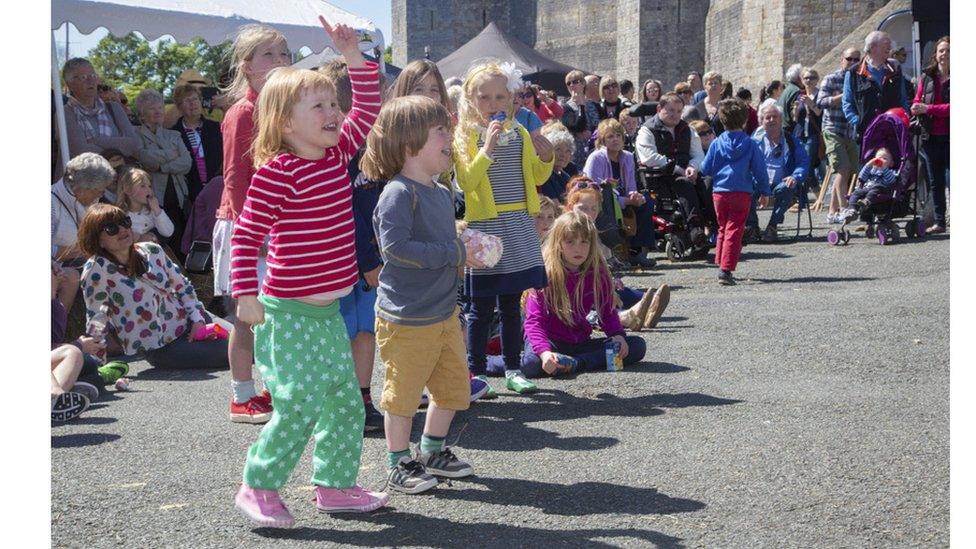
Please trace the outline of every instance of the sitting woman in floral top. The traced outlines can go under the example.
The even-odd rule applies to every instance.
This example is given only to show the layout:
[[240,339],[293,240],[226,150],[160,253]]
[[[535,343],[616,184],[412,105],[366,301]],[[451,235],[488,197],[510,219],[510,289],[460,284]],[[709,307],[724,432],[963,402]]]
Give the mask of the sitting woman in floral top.
[[81,283],[87,311],[89,334],[93,331],[93,318],[105,307],[108,319],[107,324],[108,354],[141,355],[154,367],[175,369],[204,368],[224,369],[228,367],[226,340],[191,341],[192,335],[208,321],[208,315],[197,298],[192,285],[158,245],[151,243],[134,243],[130,219],[124,211],[112,205],[96,204],[90,208],[81,223],[78,233],[79,246],[89,258],[84,266]]

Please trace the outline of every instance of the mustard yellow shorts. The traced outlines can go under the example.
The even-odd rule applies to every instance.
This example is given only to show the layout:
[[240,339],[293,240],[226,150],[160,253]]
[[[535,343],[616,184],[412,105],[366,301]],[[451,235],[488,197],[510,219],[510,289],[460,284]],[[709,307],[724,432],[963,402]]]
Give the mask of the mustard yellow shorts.
[[467,367],[467,352],[456,311],[448,319],[435,324],[423,326],[410,326],[391,322],[377,316],[375,326],[375,334],[380,356],[385,368],[385,379],[381,402],[382,410],[397,416],[412,417],[416,413],[424,387],[428,388],[432,403],[439,408],[458,411],[469,409],[470,403],[470,385]]

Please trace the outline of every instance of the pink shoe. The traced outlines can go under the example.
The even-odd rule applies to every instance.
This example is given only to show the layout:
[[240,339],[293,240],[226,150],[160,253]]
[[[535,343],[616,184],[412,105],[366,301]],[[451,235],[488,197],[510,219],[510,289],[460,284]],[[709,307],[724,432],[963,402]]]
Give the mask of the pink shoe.
[[250,488],[243,483],[235,499],[235,505],[242,514],[253,522],[260,526],[278,528],[289,528],[294,526],[294,519],[285,506],[276,490],[263,490]]
[[386,505],[390,497],[384,492],[370,492],[357,485],[350,488],[344,489],[327,488],[320,486],[316,488],[316,506],[320,511],[329,513],[344,512],[370,512]]

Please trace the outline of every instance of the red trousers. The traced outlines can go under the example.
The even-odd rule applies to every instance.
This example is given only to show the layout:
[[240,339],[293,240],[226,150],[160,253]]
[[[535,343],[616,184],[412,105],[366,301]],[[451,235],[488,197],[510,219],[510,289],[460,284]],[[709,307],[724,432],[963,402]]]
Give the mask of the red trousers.
[[752,194],[747,192],[722,192],[713,194],[713,199],[718,226],[715,261],[721,270],[731,272],[735,270],[741,252],[744,227],[750,209]]

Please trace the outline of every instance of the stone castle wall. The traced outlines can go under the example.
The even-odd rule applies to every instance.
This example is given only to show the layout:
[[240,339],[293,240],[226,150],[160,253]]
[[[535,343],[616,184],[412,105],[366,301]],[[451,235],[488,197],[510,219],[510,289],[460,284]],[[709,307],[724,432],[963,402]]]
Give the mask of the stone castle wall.
[[638,84],[649,77],[662,80],[667,89],[684,80],[688,70],[717,70],[737,87],[747,86],[757,98],[760,85],[773,79],[782,79],[783,72],[791,63],[813,64],[890,0],[465,0],[393,0],[393,61],[400,66],[424,56],[424,46],[429,46],[431,60],[440,60],[479,33],[489,21],[548,56],[591,73],[629,79]]

